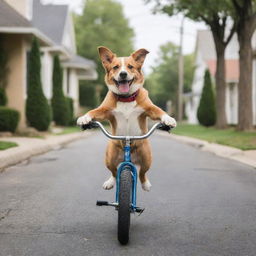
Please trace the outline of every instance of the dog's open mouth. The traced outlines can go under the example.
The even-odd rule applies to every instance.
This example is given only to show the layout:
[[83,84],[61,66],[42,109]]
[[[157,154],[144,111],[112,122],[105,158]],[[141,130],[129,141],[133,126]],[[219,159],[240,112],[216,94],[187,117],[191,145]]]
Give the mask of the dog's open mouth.
[[134,79],[128,80],[120,80],[118,81],[114,79],[114,81],[120,92],[121,93],[128,93],[131,85]]

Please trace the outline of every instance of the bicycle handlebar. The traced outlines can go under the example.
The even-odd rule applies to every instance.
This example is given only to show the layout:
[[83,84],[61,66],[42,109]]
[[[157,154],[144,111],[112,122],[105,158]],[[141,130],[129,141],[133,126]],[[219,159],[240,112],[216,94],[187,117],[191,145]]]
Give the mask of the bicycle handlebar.
[[159,122],[159,123],[154,124],[153,126],[146,134],[138,136],[132,136],[126,135],[128,136],[111,135],[104,127],[100,122],[96,121],[92,121],[88,124],[86,124],[81,126],[82,130],[84,130],[96,128],[100,128],[105,135],[109,138],[115,140],[139,140],[148,138],[156,129],[164,130],[169,132],[172,128],[173,127],[171,127]]

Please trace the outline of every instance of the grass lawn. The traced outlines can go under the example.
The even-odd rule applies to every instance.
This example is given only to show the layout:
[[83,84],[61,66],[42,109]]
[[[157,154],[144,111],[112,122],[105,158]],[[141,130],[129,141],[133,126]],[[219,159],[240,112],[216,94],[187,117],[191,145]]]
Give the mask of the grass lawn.
[[256,149],[256,131],[252,132],[240,132],[235,130],[235,128],[230,128],[223,130],[219,130],[212,127],[208,128],[198,125],[182,124],[178,124],[177,128],[173,129],[173,134],[188,136],[220,144],[235,147],[244,150]]
[[19,145],[13,142],[1,141],[0,142],[0,150],[5,150],[9,148],[18,146]]
[[65,127],[62,132],[61,132],[56,135],[61,135],[73,133],[82,131],[81,130],[81,128],[77,126],[72,126],[70,127]]

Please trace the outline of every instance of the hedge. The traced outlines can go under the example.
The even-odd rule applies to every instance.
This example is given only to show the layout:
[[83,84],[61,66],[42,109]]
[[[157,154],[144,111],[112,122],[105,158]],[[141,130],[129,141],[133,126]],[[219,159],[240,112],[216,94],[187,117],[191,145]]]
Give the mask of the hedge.
[[67,126],[69,122],[69,118],[70,118],[68,102],[63,92],[63,87],[62,89],[63,83],[63,72],[62,68],[60,64],[59,56],[57,54],[54,58],[53,77],[52,76],[53,84],[53,95],[52,99],[53,119],[54,120],[56,125]]
[[0,131],[6,131],[15,132],[16,129],[20,118],[20,115],[18,111],[16,110],[5,107],[0,107]]
[[69,114],[68,121],[68,125],[73,125],[74,123],[74,112],[73,99],[70,97],[66,97],[66,99],[69,111],[68,109],[68,116]]
[[51,110],[47,100],[43,93],[41,81],[41,68],[40,51],[38,42],[36,38],[34,38],[32,43],[32,47],[31,51],[29,55],[28,70],[28,88],[27,92],[26,111],[26,115],[29,126],[33,127],[40,131],[47,131],[51,121]]
[[95,89],[96,85],[91,82],[93,81],[81,81],[79,85],[79,102],[81,106],[93,108],[96,107],[97,103]]
[[197,117],[200,124],[206,126],[206,127],[214,125],[216,121],[216,117],[215,100],[215,95],[213,89],[210,75],[209,70],[206,70],[205,73],[204,80],[204,84],[202,93],[199,105],[197,112]]

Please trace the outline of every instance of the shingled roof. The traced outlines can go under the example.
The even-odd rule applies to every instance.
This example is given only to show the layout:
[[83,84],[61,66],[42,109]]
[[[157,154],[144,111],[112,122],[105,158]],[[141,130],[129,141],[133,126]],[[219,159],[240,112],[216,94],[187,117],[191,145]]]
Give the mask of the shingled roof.
[[32,24],[24,17],[20,14],[3,0],[0,0],[0,27],[12,27],[27,28],[31,28],[32,26]]
[[33,13],[32,24],[41,31],[53,40],[56,44],[60,45],[62,41],[65,24],[66,18],[68,14],[68,6],[66,5],[57,5],[49,4],[45,5],[41,4],[40,0],[34,0],[33,3]]

